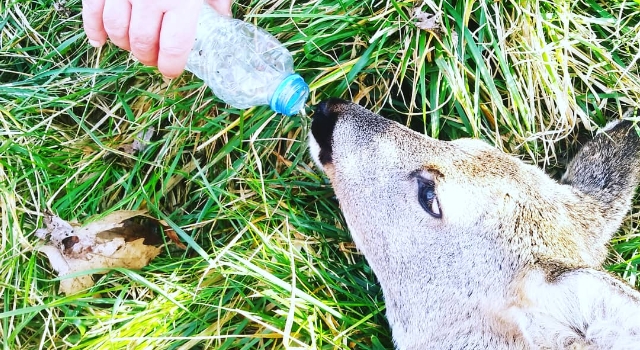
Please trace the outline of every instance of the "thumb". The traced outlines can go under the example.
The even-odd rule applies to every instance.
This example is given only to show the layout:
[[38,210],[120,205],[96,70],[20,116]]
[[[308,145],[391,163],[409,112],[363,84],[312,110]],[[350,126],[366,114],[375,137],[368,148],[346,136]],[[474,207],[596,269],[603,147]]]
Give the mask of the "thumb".
[[209,6],[210,6],[220,14],[223,15],[231,17],[232,15],[231,8],[232,0],[206,0]]

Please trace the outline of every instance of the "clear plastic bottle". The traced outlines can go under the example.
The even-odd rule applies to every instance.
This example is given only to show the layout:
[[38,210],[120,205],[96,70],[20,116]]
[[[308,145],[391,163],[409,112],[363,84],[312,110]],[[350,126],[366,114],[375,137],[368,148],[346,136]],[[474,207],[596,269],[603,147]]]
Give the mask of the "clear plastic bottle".
[[187,61],[186,69],[204,81],[217,97],[234,107],[243,109],[259,105],[268,105],[275,111],[288,116],[298,113],[303,109],[309,93],[309,88],[300,75],[294,73],[292,56],[277,39],[264,30],[246,22],[220,15],[208,5],[204,5],[198,20],[196,41]]

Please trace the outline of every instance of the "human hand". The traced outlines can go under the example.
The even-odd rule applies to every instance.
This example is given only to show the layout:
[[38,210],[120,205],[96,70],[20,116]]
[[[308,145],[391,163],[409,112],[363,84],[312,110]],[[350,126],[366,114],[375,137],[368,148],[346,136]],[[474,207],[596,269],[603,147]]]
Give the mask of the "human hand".
[[[141,63],[151,66],[157,66],[159,71],[167,77],[175,77],[181,74],[186,64],[187,58],[195,41],[197,19],[204,0],[82,0],[82,13],[84,29],[91,45],[98,47],[102,46],[108,38],[116,45],[131,52]],[[220,14],[231,16],[231,6],[232,0],[205,0]]]

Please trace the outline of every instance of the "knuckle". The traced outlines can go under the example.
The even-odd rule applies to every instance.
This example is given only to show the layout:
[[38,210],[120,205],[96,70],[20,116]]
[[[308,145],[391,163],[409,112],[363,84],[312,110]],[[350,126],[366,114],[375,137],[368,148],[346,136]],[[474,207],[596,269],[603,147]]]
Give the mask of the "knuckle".
[[189,50],[189,48],[184,46],[185,45],[162,45],[160,49],[162,55],[174,57],[177,56],[182,56],[186,54]]
[[82,0],[82,13],[85,14],[89,14],[93,16],[97,16],[101,15],[104,7],[102,2],[101,1],[89,0]]
[[138,35],[134,36],[133,35],[130,37],[130,41],[132,49],[139,52],[146,52],[155,51],[157,47],[157,43],[158,41],[156,37],[148,35],[141,35],[143,36]]
[[111,36],[112,33],[121,35],[127,32],[129,27],[128,23],[120,18],[114,17],[103,17],[103,24],[104,28]]

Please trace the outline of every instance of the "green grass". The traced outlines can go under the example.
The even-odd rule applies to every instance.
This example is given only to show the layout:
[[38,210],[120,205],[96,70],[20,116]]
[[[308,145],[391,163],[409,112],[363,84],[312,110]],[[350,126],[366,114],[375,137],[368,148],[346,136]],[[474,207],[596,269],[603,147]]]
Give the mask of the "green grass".
[[[370,269],[354,248],[330,187],[309,159],[306,143],[309,117],[284,118],[262,107],[242,111],[228,108],[188,73],[169,82],[152,68],[141,66],[116,47],[90,48],[81,29],[80,0],[70,0],[60,12],[51,1],[4,1],[0,8],[0,341],[4,349],[57,348],[134,349],[271,349],[284,347],[381,349],[392,347],[381,292]],[[331,95],[350,99],[441,140],[475,136],[558,174],[581,138],[630,107],[640,107],[640,4],[631,1],[525,2],[428,1],[421,9],[429,14],[441,10],[443,27],[429,32],[416,28],[412,17],[418,2],[402,1],[307,0],[293,3],[260,1],[236,3],[234,14],[268,29],[292,50],[298,71],[312,86],[310,106]],[[93,289],[68,297],[57,294],[58,283],[45,258],[32,250],[44,213],[51,211],[65,219],[82,221],[118,209],[147,209],[153,216],[168,222],[189,246],[185,252],[171,244],[143,271],[114,270],[99,276]],[[634,209],[613,243],[610,268],[638,286],[640,208]],[[120,149],[152,126],[156,132],[144,152],[131,156]]]

